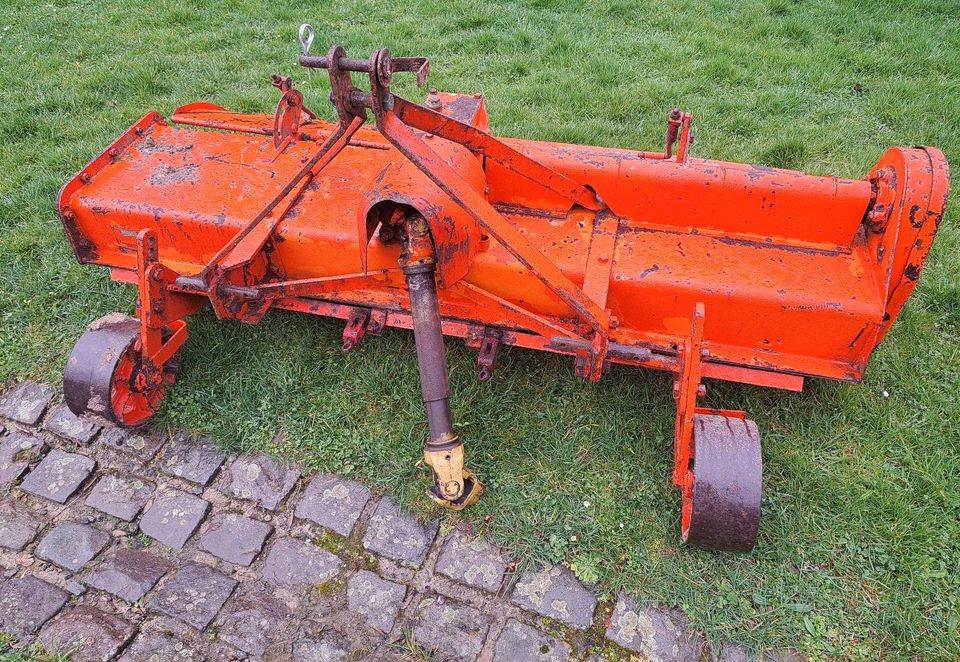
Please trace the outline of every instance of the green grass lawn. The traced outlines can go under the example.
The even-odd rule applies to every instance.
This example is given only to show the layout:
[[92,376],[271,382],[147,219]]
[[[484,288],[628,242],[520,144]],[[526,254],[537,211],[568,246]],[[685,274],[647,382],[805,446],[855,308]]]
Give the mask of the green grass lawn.
[[[194,12],[175,0],[138,4],[116,0],[52,1],[5,0],[0,15],[0,382],[30,377],[59,383],[65,357],[86,323],[110,311],[132,312],[134,291],[110,282],[105,270],[78,267],[55,214],[54,196],[62,183],[144,113],[203,99],[242,111],[270,111],[276,100],[269,73],[296,73],[296,28],[305,19],[317,28],[316,51],[338,41],[357,57],[385,45],[397,54],[431,56],[432,84],[444,90],[486,93],[493,128],[502,135],[643,149],[661,146],[665,114],[676,105],[694,112],[698,155],[861,178],[889,145],[932,144],[960,165],[960,12],[954,0],[712,0],[701,5],[680,0],[505,3],[424,0],[403,8],[365,2],[314,3],[221,0]],[[960,658],[960,233],[955,212],[946,217],[920,285],[860,386],[812,381],[802,395],[718,383],[707,404],[748,409],[764,436],[765,511],[757,551],[745,556],[684,549],[679,544],[679,496],[669,483],[673,417],[668,376],[620,368],[596,386],[573,379],[570,360],[515,350],[504,352],[492,383],[476,383],[473,353],[449,341],[454,411],[467,444],[469,463],[489,486],[481,503],[463,515],[441,515],[448,524],[461,517],[481,525],[524,561],[566,562],[610,598],[624,588],[645,599],[683,608],[714,640],[728,637],[760,650],[790,646],[823,658],[936,660]],[[217,322],[208,311],[193,318],[181,378],[160,416],[161,423],[208,432],[233,451],[261,449],[378,484],[425,517],[438,515],[424,496],[428,475],[416,465],[426,430],[421,412],[412,334],[393,330],[346,357],[339,352],[342,323],[275,312],[256,327]],[[332,118],[323,77],[304,87],[309,105]]]

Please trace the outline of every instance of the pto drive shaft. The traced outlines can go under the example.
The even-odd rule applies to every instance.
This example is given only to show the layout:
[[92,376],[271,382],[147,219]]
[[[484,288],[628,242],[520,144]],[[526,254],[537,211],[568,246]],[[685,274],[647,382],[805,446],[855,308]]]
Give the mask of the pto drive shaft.
[[424,460],[433,470],[435,485],[430,491],[431,498],[442,507],[459,510],[476,502],[483,491],[483,486],[473,474],[464,468],[464,444],[454,431],[449,402],[449,384],[435,276],[436,256],[428,225],[421,215],[412,215],[405,220],[406,244],[400,262],[408,287],[422,393],[429,426],[429,437],[424,450]]

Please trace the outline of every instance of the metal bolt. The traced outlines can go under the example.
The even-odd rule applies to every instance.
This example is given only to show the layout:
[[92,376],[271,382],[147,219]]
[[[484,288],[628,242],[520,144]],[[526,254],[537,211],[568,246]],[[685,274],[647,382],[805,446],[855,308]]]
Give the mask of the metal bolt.
[[439,96],[438,90],[435,88],[431,88],[427,97],[426,96],[425,105],[426,107],[435,110],[439,110],[442,106],[442,102]]
[[84,184],[89,184],[92,178],[91,177],[88,173],[82,173],[80,176],[80,181]]

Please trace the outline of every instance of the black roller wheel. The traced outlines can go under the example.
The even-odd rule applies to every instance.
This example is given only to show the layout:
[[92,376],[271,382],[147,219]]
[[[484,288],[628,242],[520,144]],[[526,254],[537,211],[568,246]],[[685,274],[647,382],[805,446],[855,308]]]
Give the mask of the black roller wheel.
[[156,412],[162,401],[166,387],[174,382],[179,364],[179,357],[173,357],[164,368],[163,380],[158,386],[147,387],[138,378],[141,374],[141,355],[139,349],[140,323],[135,318],[115,313],[103,317],[91,323],[74,347],[68,359],[64,374],[64,394],[67,405],[74,414],[92,416],[117,425],[128,427],[147,422]]
[[746,552],[753,548],[758,534],[761,501],[762,467],[760,439],[756,424],[750,420],[728,416],[699,414],[694,417],[693,443],[694,447],[693,458],[684,489],[682,532],[684,543],[708,549]]

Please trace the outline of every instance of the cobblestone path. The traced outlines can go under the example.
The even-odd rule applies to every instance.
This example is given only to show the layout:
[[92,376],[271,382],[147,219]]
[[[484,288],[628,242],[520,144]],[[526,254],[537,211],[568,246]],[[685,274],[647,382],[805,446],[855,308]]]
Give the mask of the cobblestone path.
[[678,611],[639,604],[625,593],[612,605],[602,605],[566,568],[550,567],[516,576],[513,564],[497,547],[463,527],[441,535],[438,523],[422,524],[360,483],[334,475],[302,475],[298,468],[279,465],[264,455],[227,457],[211,442],[147,429],[134,432],[96,426],[74,417],[49,386],[24,381],[0,395],[0,629],[24,645],[39,641],[48,649],[71,653],[71,660],[288,660],[329,662],[343,660],[477,660],[505,662],[585,660],[746,660],[746,651],[732,644],[713,651]]

